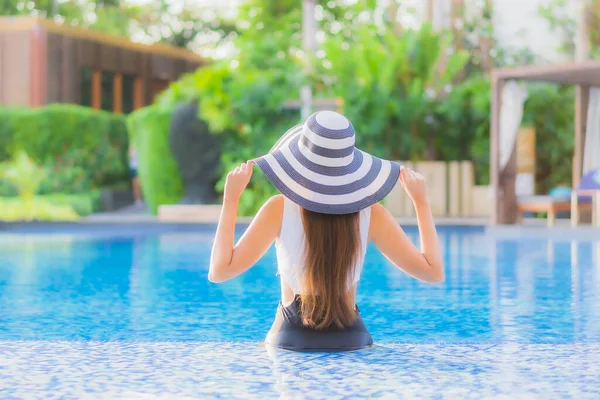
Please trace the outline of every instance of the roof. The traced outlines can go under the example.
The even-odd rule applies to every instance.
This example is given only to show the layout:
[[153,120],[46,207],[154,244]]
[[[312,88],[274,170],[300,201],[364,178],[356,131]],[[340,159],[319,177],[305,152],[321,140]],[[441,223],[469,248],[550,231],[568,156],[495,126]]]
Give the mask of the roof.
[[36,29],[41,29],[49,32],[87,40],[104,44],[112,45],[123,49],[166,56],[172,58],[182,59],[200,64],[206,64],[207,60],[188,50],[167,45],[161,44],[148,45],[130,41],[129,39],[92,30],[68,26],[63,24],[59,24],[47,19],[35,17],[21,17],[0,17],[0,32],[13,31],[32,31]]
[[548,65],[533,65],[510,68],[494,69],[491,75],[497,79],[507,80],[511,79],[552,82],[564,84],[570,84],[596,86],[600,86],[600,59],[596,60],[592,60],[576,63]]

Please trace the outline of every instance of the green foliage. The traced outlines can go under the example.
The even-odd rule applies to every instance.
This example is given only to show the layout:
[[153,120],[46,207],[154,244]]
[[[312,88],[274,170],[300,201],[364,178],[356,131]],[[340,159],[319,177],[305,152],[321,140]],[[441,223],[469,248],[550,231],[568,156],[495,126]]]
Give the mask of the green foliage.
[[108,0],[38,0],[34,1],[22,0],[1,0],[0,5],[0,15],[34,15],[53,19],[69,25],[115,35],[127,37],[144,35],[144,39],[154,42],[160,42],[183,48],[190,47],[199,42],[203,44],[220,42],[236,31],[235,20],[228,20],[215,13],[214,7],[193,1],[155,0],[141,4],[134,4],[130,1]]
[[170,111],[162,109],[157,106],[150,106],[136,111],[130,115],[127,121],[132,142],[136,149],[139,161],[138,174],[141,184],[145,201],[149,209],[156,214],[159,206],[163,204],[172,204],[178,202],[184,193],[184,187],[179,170],[170,150],[169,135]]
[[[351,2],[336,0],[317,4],[317,20],[320,30],[319,50],[314,57],[305,57],[301,50],[302,2],[290,1],[247,0],[240,6],[235,28],[237,35],[232,42],[236,52],[233,56],[187,75],[170,87],[151,108],[137,112],[129,120],[132,135],[147,137],[148,153],[162,161],[155,176],[143,171],[147,162],[140,153],[140,172],[145,194],[154,210],[160,204],[176,202],[182,194],[180,177],[168,148],[168,117],[177,103],[198,102],[200,112],[199,117],[208,123],[212,132],[223,136],[223,153],[221,159],[221,179],[216,188],[221,191],[226,173],[240,163],[265,153],[288,127],[299,122],[299,112],[283,110],[285,100],[298,99],[300,86],[312,84],[314,97],[340,97],[344,99],[344,113],[354,122],[359,146],[379,156],[401,160],[474,160],[478,184],[489,183],[489,149],[490,83],[486,75],[491,67],[528,63],[535,59],[531,50],[502,48],[495,41],[490,0],[473,12],[472,8],[459,37],[448,31],[436,32],[427,24],[415,29],[408,29],[398,24],[397,11],[408,12],[400,1],[383,13],[383,20],[375,1]],[[558,161],[569,156],[572,137],[567,135],[572,123],[568,116],[572,111],[570,94],[562,88],[532,87],[525,111],[526,122],[535,124],[538,135],[538,190],[546,192],[546,186],[567,178],[571,167]],[[275,190],[261,174],[257,172],[241,201],[240,214],[251,215]],[[303,62],[309,59],[313,60],[314,72],[308,75],[303,72]]]
[[470,58],[465,70],[467,77],[473,74],[488,73],[492,67],[501,67],[530,64],[535,62],[536,54],[529,48],[525,46],[522,47],[508,46],[506,44],[500,45],[496,37],[495,30],[496,21],[494,21],[494,2],[491,0],[485,0],[480,2],[480,6],[469,5],[461,31],[460,40],[460,46],[470,54]]
[[[299,64],[295,58],[295,52],[300,43],[301,4],[290,0],[276,3],[252,0],[241,5],[238,27],[239,35],[234,42],[239,51],[235,58],[204,67],[173,84],[159,99],[158,106],[165,115],[169,115],[176,105],[182,102],[198,102],[201,119],[208,123],[212,133],[222,135],[221,178],[215,187],[218,192],[222,193],[225,177],[228,171],[241,163],[266,153],[280,136],[293,124],[298,123],[298,113],[283,110],[285,100],[297,98],[303,80]],[[276,191],[264,176],[257,173],[241,199],[239,211],[241,215],[251,215]],[[171,201],[181,195],[180,188],[170,188],[169,196],[164,201]],[[140,163],[146,163],[140,154]],[[147,118],[140,114],[140,120]],[[156,204],[164,204],[162,199]]]
[[[529,84],[528,89],[528,97],[524,106],[523,126],[533,126],[536,131],[536,193],[548,193],[551,188],[560,185],[570,185],[572,177],[572,170],[574,107],[574,95],[573,88],[549,84]],[[489,185],[490,119],[490,83],[488,78],[478,77],[467,80],[453,90],[441,109],[445,119],[445,134],[460,145],[447,146],[442,154],[441,159],[466,159],[474,161],[477,184]]]
[[34,1],[18,0],[3,0],[0,4],[0,15],[30,15],[30,14],[46,16],[50,17],[55,16],[67,19],[70,21],[75,21],[83,19],[84,8],[79,0],[38,0]]
[[36,165],[25,152],[19,151],[12,162],[8,162],[1,166],[0,175],[3,179],[8,181],[16,187],[17,193],[20,199],[24,202],[26,206],[30,206],[34,196],[37,192],[39,186],[46,175],[45,169]]
[[[295,97],[297,89],[294,85],[293,72],[276,67],[268,69],[256,69],[249,67],[232,68],[223,62],[202,68],[174,84],[160,98],[159,107],[167,116],[179,101],[198,101],[201,119],[208,123],[211,131],[223,136],[221,163],[222,177],[217,184],[216,191],[222,193],[226,173],[241,163],[266,153],[279,137],[294,123],[298,122],[297,117],[294,113],[286,113],[282,108],[285,100]],[[240,202],[240,215],[252,215],[263,202],[276,192],[267,179],[257,174]],[[171,192],[170,199],[174,199],[181,192]],[[140,154],[140,163],[148,162]]]
[[23,220],[27,221],[36,220],[74,220],[78,218],[77,214],[71,206],[67,205],[56,205],[46,200],[37,198],[35,196],[39,186],[46,175],[46,170],[33,162],[25,152],[21,151],[16,154],[15,159],[11,162],[5,162],[0,169],[0,176],[14,185],[17,190],[18,197],[10,199],[0,199],[0,220],[7,221],[14,221]]
[[13,134],[14,130],[11,119],[11,115],[21,110],[16,109],[12,109],[0,107],[0,161],[5,161],[11,159],[12,155],[13,138]]
[[128,145],[127,128],[123,117],[109,113],[75,105],[51,105],[44,107],[32,109],[8,108],[0,108],[0,143],[2,147],[0,154],[0,161],[7,160],[13,152],[24,150],[36,163],[44,165],[51,172],[42,184],[41,191],[45,193],[58,192],[77,193],[128,180],[127,149]]
[[538,5],[538,14],[548,22],[550,30],[559,35],[560,39],[556,50],[566,54],[574,54],[575,48],[576,26],[576,21],[570,14],[568,9],[572,0],[547,0],[547,1]]
[[468,79],[455,86],[445,101],[440,104],[436,111],[438,119],[441,123],[440,135],[444,137],[445,145],[439,147],[438,158],[442,160],[471,160],[474,164],[476,175],[476,183],[481,184],[489,184],[489,176],[490,112],[491,99],[490,92],[491,88],[489,78],[480,75]]
[[[559,37],[556,50],[572,57],[575,53],[576,48],[577,26],[576,16],[572,12],[573,0],[548,0],[538,5],[538,14],[547,21],[551,30]],[[585,55],[591,59],[596,59],[600,54],[600,13],[597,2],[589,0],[583,5],[585,8],[585,16],[588,34],[589,54]]]
[[90,175],[86,169],[76,164],[67,164],[66,166],[62,159],[55,163],[48,163],[46,168],[50,172],[46,178],[42,183],[40,189],[40,194],[56,193],[68,190],[68,193],[84,193],[92,190],[92,183]]
[[360,146],[383,157],[395,159],[435,159],[441,148],[447,144],[446,136],[440,135],[439,122],[436,118],[435,110],[446,98],[454,79],[467,62],[468,54],[461,52],[443,55],[452,37],[434,32],[426,23],[418,30],[407,30],[398,36],[389,27],[383,28],[373,24],[357,28],[356,33],[358,41],[350,45],[343,37],[331,37],[324,45],[327,59],[331,66],[324,71],[332,80],[331,93],[344,99],[345,113],[352,121],[359,134],[357,139]]
[[560,185],[570,186],[572,181],[572,162],[574,143],[574,87],[562,87],[558,85],[538,84],[528,86],[529,96],[525,104],[524,125],[532,125],[536,130],[536,192],[541,193],[547,193],[554,187]]
[[0,198],[0,221],[8,222],[27,221],[76,221],[80,218],[75,210],[70,205],[56,205],[42,198],[35,197],[29,206],[16,198]]
[[100,209],[101,193],[100,191],[91,191],[86,193],[72,194],[55,193],[42,196],[39,196],[39,198],[46,201],[55,206],[70,206],[79,216],[83,217],[88,216]]

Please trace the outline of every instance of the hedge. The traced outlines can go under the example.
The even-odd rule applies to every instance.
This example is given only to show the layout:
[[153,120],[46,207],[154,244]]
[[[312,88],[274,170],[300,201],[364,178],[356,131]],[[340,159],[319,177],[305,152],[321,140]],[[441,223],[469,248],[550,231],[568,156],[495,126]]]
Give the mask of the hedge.
[[184,186],[179,169],[170,149],[169,138],[169,129],[171,113],[155,105],[140,109],[131,114],[127,121],[131,140],[135,147],[138,154],[138,174],[141,184],[145,202],[151,212],[156,215],[159,205],[177,203],[182,197],[184,193]]
[[87,193],[73,194],[64,194],[58,193],[41,196],[39,198],[46,200],[51,204],[58,206],[71,206],[77,214],[82,217],[89,216],[100,209],[101,197],[101,192],[96,190]]
[[59,205],[52,203],[41,197],[37,197],[33,199],[31,206],[29,206],[17,197],[5,198],[0,197],[0,221],[6,222],[27,221],[77,221],[80,217],[74,208],[69,205]]
[[[129,180],[128,163],[128,138],[126,122],[123,116],[76,105],[64,104],[55,104],[37,108],[0,108],[0,162],[9,160],[13,152],[18,149],[24,150],[34,161],[47,167],[52,171],[40,189],[41,193],[83,193],[93,189]],[[10,195],[10,189],[4,185],[0,190],[1,195]]]

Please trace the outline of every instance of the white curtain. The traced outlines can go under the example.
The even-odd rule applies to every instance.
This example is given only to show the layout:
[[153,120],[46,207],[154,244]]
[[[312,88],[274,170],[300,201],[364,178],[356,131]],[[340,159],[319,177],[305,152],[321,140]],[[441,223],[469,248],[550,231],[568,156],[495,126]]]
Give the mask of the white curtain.
[[600,169],[600,88],[591,88],[590,91],[586,129],[583,156],[583,175],[591,170]]
[[502,91],[501,104],[499,119],[499,136],[500,154],[499,159],[501,172],[505,168],[509,160],[515,145],[517,133],[522,119],[524,107],[524,103],[527,97],[527,93],[526,88],[513,79],[505,83]]

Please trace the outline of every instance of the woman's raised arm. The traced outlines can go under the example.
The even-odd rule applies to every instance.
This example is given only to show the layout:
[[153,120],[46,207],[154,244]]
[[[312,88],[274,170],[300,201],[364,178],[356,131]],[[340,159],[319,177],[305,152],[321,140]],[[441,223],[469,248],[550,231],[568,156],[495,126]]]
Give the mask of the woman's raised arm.
[[443,282],[445,276],[443,263],[439,241],[426,193],[424,179],[420,174],[403,167],[400,176],[400,182],[412,200],[415,207],[420,236],[420,252],[413,244],[388,210],[380,204],[373,205],[371,216],[370,237],[378,249],[396,266],[417,279],[431,283]]
[[259,211],[244,234],[234,247],[236,217],[238,209],[239,199],[251,178],[253,163],[247,162],[228,174],[225,189],[223,205],[212,249],[208,279],[212,282],[219,283],[231,279],[244,272],[258,261],[266,252],[279,235],[283,210],[283,198],[279,196],[274,196],[265,203]]

